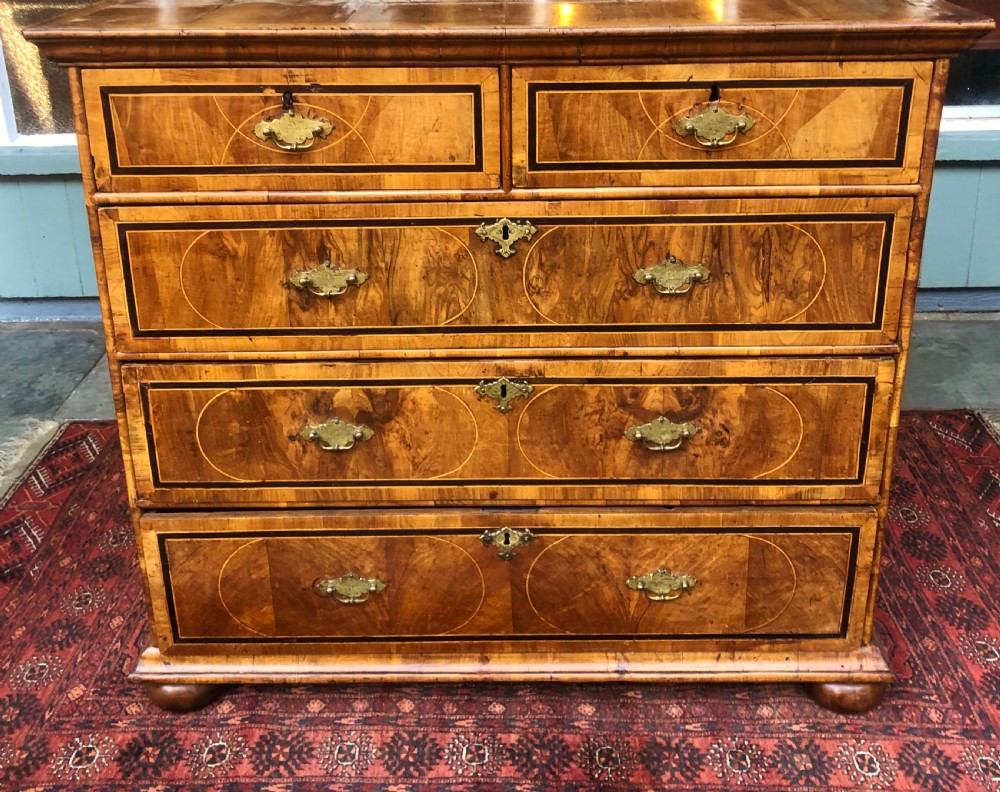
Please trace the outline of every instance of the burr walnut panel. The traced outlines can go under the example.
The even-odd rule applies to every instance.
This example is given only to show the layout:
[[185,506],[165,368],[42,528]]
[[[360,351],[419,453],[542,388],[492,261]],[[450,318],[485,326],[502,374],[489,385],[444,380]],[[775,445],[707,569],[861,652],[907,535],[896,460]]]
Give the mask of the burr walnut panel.
[[[773,635],[818,634],[835,635],[845,629],[851,570],[857,537],[850,531],[828,533],[748,534],[707,531],[671,534],[627,533],[611,536],[587,534],[552,537],[536,551],[527,579],[527,595],[537,616],[561,632],[599,635],[606,633],[654,635],[730,635],[762,633]],[[667,600],[653,600],[627,583],[661,569],[693,579],[690,588],[667,593]]]
[[[598,640],[602,637],[630,637],[642,640],[743,640],[763,637],[842,641],[857,626],[857,603],[864,600],[869,571],[862,560],[874,542],[874,518],[869,512],[751,510],[743,509],[710,514],[696,510],[658,511],[497,513],[455,512],[358,512],[151,514],[144,519],[146,564],[154,576],[161,576],[167,611],[161,630],[165,646],[206,641],[264,643],[298,640],[329,642],[345,639],[498,640],[506,636]],[[506,561],[479,537],[506,524],[533,536]],[[638,587],[635,580],[659,569],[687,577],[687,588],[661,595]],[[354,597],[321,596],[316,590],[350,572],[375,586]]]
[[[124,369],[131,412],[149,428],[135,433],[137,490],[149,504],[321,502],[332,497],[343,503],[528,502],[603,496],[619,503],[730,498],[874,498],[878,493],[887,389],[894,369],[890,360],[731,361],[610,361],[586,364],[549,362],[382,364],[296,364],[190,367],[128,366]],[[502,376],[530,383],[530,392],[510,400],[508,413],[499,401],[476,392],[476,384]],[[683,437],[657,438],[656,431],[668,422],[686,429]],[[353,426],[341,440],[318,437],[319,427],[340,431]]]
[[[397,69],[88,70],[84,75],[85,102],[94,125],[90,132],[96,179],[99,190],[235,190],[289,187],[291,177],[298,189],[378,189],[392,187],[450,187],[483,188],[499,186],[498,77],[496,69]],[[283,135],[279,132],[290,117],[298,123]]]
[[753,63],[571,68],[567,67],[529,67],[514,70],[513,119],[515,141],[514,182],[517,186],[729,185],[916,182],[931,71],[930,63],[842,63]]
[[[111,287],[122,347],[146,350],[319,350],[453,348],[537,347],[547,337],[577,346],[669,344],[707,347],[891,342],[894,338],[912,200],[906,198],[848,199],[526,203],[426,205],[181,208],[148,208],[102,210],[102,232],[111,261]],[[481,225],[507,215],[535,226],[534,236],[516,243],[506,260],[476,234]],[[293,281],[305,271],[321,272],[325,265],[360,271],[363,282],[341,286],[332,294]],[[674,256],[674,274],[706,270],[700,280],[671,287],[641,277]]]

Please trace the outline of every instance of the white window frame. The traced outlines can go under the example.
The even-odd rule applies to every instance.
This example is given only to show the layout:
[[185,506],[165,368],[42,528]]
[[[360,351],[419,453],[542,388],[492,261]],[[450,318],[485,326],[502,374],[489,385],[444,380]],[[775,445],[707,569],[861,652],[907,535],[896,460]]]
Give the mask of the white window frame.
[[946,105],[943,109],[937,156],[937,161],[978,161],[983,162],[1000,160],[1000,105]]

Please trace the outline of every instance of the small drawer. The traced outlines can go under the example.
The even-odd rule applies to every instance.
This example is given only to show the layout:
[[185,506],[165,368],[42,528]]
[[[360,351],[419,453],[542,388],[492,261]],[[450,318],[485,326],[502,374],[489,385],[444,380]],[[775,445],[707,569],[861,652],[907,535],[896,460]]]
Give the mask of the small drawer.
[[703,64],[625,67],[544,67],[513,70],[514,185],[522,187],[916,183],[933,66],[931,61],[918,63],[811,63]]
[[215,640],[266,644],[293,641],[359,641],[365,638],[440,642],[500,639],[511,636],[565,639],[569,646],[592,640],[702,640],[777,639],[846,640],[858,631],[865,609],[875,528],[874,511],[819,510],[722,511],[573,511],[525,513],[358,511],[281,513],[149,514],[142,519],[146,564],[154,585],[154,613],[161,642],[168,645]]
[[[99,211],[119,349],[146,352],[250,352],[304,350],[343,355],[359,349],[395,355],[401,350],[522,349],[543,346],[600,349],[648,346],[681,353],[743,347],[754,350],[894,343],[912,208],[911,198],[885,198],[598,202],[413,204],[175,207],[165,220],[161,208],[131,207]],[[483,230],[505,216],[528,235],[510,243],[506,257]]]
[[797,499],[874,500],[879,492],[894,364],[888,359],[608,361],[598,363],[512,361],[504,363],[442,362],[358,364],[156,365],[123,367],[138,491],[144,505],[282,504],[330,501],[370,505],[454,503],[614,502],[619,503]]
[[499,186],[499,100],[497,71],[483,68],[416,69],[231,69],[87,70],[82,74],[97,188],[102,191],[286,190],[489,188]]

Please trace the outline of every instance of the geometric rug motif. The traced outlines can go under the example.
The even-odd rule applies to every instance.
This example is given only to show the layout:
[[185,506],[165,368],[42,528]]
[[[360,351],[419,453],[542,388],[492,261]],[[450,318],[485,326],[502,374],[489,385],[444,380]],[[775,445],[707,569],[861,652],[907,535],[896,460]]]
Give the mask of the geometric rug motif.
[[259,790],[437,791],[545,790],[909,790],[1000,792],[1000,448],[980,418],[969,411],[904,413],[901,426],[877,609],[877,624],[898,679],[881,706],[865,716],[840,716],[818,708],[797,685],[492,684],[237,686],[202,710],[182,716],[161,712],[126,678],[147,642],[146,616],[115,428],[111,423],[72,423],[62,432],[0,510],[0,790]]

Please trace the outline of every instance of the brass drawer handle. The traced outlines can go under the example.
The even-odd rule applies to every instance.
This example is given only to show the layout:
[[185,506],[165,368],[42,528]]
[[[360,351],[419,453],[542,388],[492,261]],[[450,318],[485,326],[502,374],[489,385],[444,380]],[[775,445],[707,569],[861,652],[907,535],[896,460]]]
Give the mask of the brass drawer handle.
[[518,240],[529,239],[538,231],[530,222],[513,221],[505,217],[492,224],[482,223],[475,232],[483,242],[491,241],[497,243],[498,247],[495,252],[506,260],[515,253],[514,245]]
[[697,580],[689,575],[683,574],[678,575],[665,568],[660,568],[645,575],[629,577],[625,583],[630,589],[643,592],[652,601],[669,601],[677,599],[683,593],[691,589],[697,584]]
[[351,286],[359,287],[368,280],[368,275],[359,269],[351,268],[343,268],[330,262],[325,262],[313,268],[297,270],[290,275],[287,282],[289,286],[302,290],[307,290],[315,295],[323,297],[330,297],[342,294]]
[[[754,127],[755,122],[743,109],[742,104],[737,107],[739,114],[734,115],[721,108],[718,101],[709,101],[708,109],[696,115],[686,115],[675,123],[674,129],[681,138],[692,134],[697,142],[707,148],[719,148],[732,144],[740,133],[744,134]],[[695,109],[691,108],[688,113]]]
[[377,594],[386,589],[386,583],[376,578],[365,578],[353,572],[349,572],[339,577],[331,579],[321,578],[314,581],[313,588],[316,594],[323,597],[332,597],[344,604],[358,604],[367,601],[372,593]]
[[363,425],[353,425],[342,421],[337,418],[333,418],[323,424],[315,426],[308,425],[301,430],[300,436],[307,440],[315,443],[327,451],[346,451],[354,447],[357,443],[369,440],[374,434],[373,430]]
[[481,398],[490,398],[497,401],[496,410],[502,413],[506,413],[513,409],[510,402],[517,397],[526,397],[532,393],[535,388],[525,380],[512,380],[505,377],[492,381],[482,381],[474,388],[474,392]]
[[707,283],[711,276],[710,270],[702,264],[688,266],[681,260],[673,256],[670,256],[661,263],[651,268],[641,268],[634,273],[633,278],[636,282],[642,285],[652,283],[656,291],[662,294],[684,294],[690,291],[695,283]]
[[276,119],[265,119],[254,126],[254,135],[261,140],[273,142],[279,149],[290,152],[307,150],[312,147],[316,139],[329,137],[335,126],[328,120],[321,118],[307,118],[295,112],[293,95],[289,92],[284,92],[282,99],[284,114]]
[[487,529],[479,538],[483,545],[487,547],[494,547],[498,549],[498,556],[505,561],[509,561],[516,556],[516,548],[534,541],[538,537],[527,529],[513,529],[507,526],[497,529]]
[[700,431],[699,427],[689,422],[677,424],[662,416],[646,424],[631,427],[625,431],[625,437],[634,442],[642,442],[647,449],[658,452],[676,450],[687,440],[692,437]]

